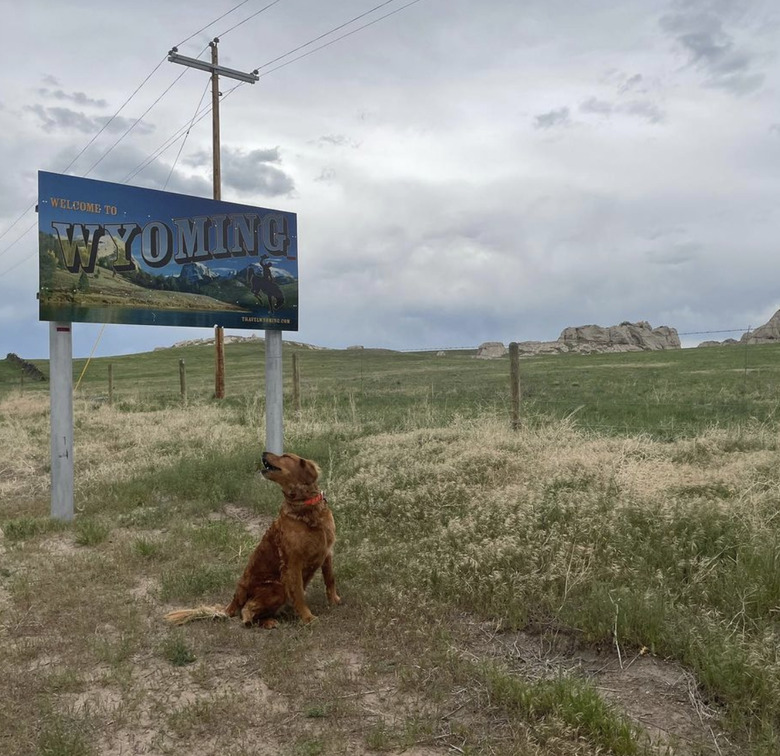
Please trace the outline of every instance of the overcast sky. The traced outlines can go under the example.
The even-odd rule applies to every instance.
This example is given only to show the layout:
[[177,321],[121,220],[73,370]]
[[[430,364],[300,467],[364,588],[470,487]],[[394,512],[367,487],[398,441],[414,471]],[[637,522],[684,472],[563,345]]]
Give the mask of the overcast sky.
[[[259,82],[234,91],[222,101],[223,199],[298,213],[301,331],[284,337],[336,348],[356,344],[397,348],[468,346],[487,341],[555,339],[565,326],[645,320],[687,332],[748,327],[764,323],[780,306],[780,5],[774,0],[421,0],[402,11],[279,70],[267,65]],[[37,202],[37,170],[63,172],[157,65],[161,64],[129,103],[66,172],[122,183],[195,114],[209,76],[165,61],[170,47],[196,58],[218,34],[221,64],[248,72],[378,5],[381,0],[283,0],[231,30],[273,0],[251,0],[182,44],[239,0],[1,1],[4,26],[0,99],[0,289],[0,350],[31,358],[48,356],[48,324],[38,321],[36,235],[32,210],[8,231],[20,214]],[[208,116],[193,127],[179,155],[181,139],[128,183],[211,197],[211,120]],[[131,353],[211,334],[209,330],[108,325],[96,354]],[[92,350],[100,325],[74,325],[74,356],[86,356]],[[394,1],[295,55],[299,55],[408,3]],[[740,334],[682,337],[686,344]],[[143,114],[184,71],[184,75],[147,114]],[[235,85],[223,79],[223,95]]]

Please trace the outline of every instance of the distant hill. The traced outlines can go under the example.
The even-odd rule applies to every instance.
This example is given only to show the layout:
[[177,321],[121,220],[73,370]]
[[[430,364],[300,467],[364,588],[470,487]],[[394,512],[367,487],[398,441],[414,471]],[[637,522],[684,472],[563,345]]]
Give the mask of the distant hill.
[[[214,337],[203,338],[181,341],[165,347],[157,347],[152,351],[158,351],[183,347],[207,345],[214,345]],[[235,344],[257,342],[264,342],[264,337],[253,334],[248,336],[226,335],[224,338],[224,344]],[[284,343],[288,345],[313,350],[326,351],[328,348],[305,343],[292,341],[285,339]]]

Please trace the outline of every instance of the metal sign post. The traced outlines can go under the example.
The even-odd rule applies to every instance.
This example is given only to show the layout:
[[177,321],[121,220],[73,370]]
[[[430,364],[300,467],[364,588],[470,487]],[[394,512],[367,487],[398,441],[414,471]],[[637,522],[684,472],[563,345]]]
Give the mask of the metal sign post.
[[275,330],[265,330],[265,347],[266,351],[265,366],[266,396],[266,450],[276,454],[283,454],[283,382],[282,355],[282,332]]
[[73,418],[72,332],[70,323],[58,322],[50,322],[50,392],[51,414],[51,518],[68,521],[74,518]]

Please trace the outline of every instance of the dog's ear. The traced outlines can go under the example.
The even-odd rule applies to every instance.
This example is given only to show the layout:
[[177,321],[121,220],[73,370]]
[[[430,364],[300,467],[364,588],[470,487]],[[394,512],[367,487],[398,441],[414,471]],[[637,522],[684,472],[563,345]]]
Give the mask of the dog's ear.
[[312,461],[301,458],[299,463],[301,467],[301,473],[304,481],[309,484],[315,483],[318,479],[320,471],[318,466]]

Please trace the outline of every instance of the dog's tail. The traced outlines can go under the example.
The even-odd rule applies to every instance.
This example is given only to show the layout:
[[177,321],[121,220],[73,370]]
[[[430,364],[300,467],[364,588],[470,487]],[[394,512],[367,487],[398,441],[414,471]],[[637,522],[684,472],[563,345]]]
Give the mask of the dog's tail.
[[175,610],[170,612],[165,615],[165,620],[171,624],[182,625],[191,621],[203,619],[226,619],[230,616],[227,612],[225,607],[221,605],[207,606],[209,605],[202,605],[196,608]]

